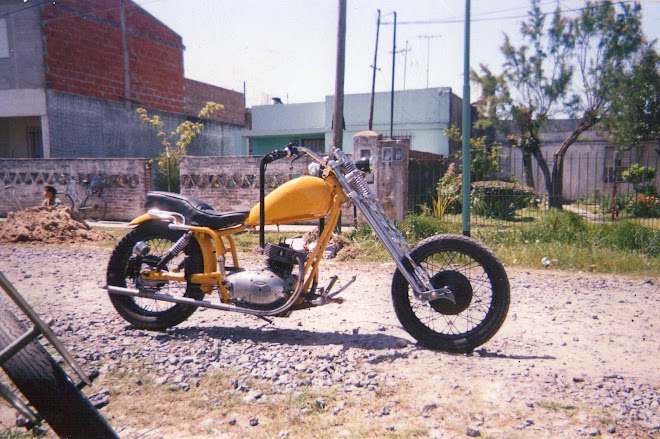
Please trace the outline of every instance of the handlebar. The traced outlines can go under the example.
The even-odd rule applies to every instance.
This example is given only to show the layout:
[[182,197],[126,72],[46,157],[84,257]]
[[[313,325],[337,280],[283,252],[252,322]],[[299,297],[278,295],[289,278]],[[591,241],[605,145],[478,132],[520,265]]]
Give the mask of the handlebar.
[[299,154],[297,142],[291,142],[282,149],[273,151],[263,157],[262,161],[262,165],[268,164],[280,159],[290,157],[293,155],[297,155]]

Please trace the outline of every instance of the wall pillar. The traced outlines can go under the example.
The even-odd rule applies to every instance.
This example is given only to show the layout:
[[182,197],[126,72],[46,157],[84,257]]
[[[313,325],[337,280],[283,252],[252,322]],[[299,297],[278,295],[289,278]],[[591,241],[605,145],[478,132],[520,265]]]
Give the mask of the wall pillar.
[[354,135],[354,160],[367,156],[376,156],[376,162],[372,174],[366,176],[367,181],[388,214],[394,221],[402,221],[406,216],[408,200],[408,163],[410,147],[410,140],[382,140],[377,133],[370,131],[365,131]]

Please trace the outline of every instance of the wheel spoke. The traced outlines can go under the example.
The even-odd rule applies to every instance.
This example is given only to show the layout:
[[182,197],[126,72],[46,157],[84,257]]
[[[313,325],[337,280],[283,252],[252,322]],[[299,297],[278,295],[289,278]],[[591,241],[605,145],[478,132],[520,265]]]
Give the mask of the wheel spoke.
[[[138,306],[148,312],[156,313],[163,312],[175,306],[175,303],[136,297],[134,300]],[[182,297],[186,294],[186,284],[179,282],[166,282],[152,288],[156,293]],[[162,258],[173,244],[173,242],[161,238],[145,241],[151,248],[149,255],[157,259]],[[169,267],[178,266],[183,259],[184,255],[179,255],[169,263]],[[140,282],[138,278],[133,280],[134,287],[138,289],[145,288]],[[143,267],[147,265],[143,263]]]
[[448,315],[438,312],[428,303],[417,301],[410,291],[409,296],[412,311],[425,326],[440,334],[453,335],[462,334],[473,330],[485,320],[492,304],[493,287],[490,278],[479,262],[462,253],[454,251],[447,251],[433,254],[420,263],[431,277],[443,271],[456,271],[468,279],[472,289],[472,299],[468,307],[462,312],[456,315]]

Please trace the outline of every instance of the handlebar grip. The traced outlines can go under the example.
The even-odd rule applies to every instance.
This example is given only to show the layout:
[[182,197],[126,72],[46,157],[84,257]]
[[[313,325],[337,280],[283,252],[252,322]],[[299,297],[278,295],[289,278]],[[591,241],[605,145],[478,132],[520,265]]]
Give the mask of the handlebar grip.
[[264,156],[262,160],[262,164],[267,164],[283,158],[285,158],[298,153],[297,146],[297,142],[292,142],[280,150],[276,150]]

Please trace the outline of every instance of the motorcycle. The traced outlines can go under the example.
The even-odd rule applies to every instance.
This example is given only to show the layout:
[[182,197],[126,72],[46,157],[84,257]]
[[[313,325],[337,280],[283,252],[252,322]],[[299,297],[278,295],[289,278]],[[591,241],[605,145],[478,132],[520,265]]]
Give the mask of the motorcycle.
[[[264,156],[260,165],[260,201],[249,211],[218,212],[205,202],[194,197],[165,192],[148,192],[146,202],[147,212],[129,223],[136,227],[117,244],[109,260],[106,286],[111,302],[119,314],[138,329],[163,330],[185,321],[199,307],[248,314],[263,318],[289,315],[292,311],[341,301],[331,290],[336,277],[325,287],[317,288],[323,252],[330,240],[344,205],[354,203],[398,267],[393,275],[391,293],[395,312],[403,328],[424,347],[455,353],[471,352],[494,336],[505,320],[510,301],[509,281],[504,268],[492,251],[476,240],[463,235],[437,235],[424,239],[412,248],[364,180],[372,164],[369,157],[354,162],[339,148],[324,157],[294,142]],[[264,226],[321,219],[325,223],[317,244],[309,255],[284,242],[265,243]],[[298,159],[306,155],[310,157],[309,175],[302,175],[283,184],[265,196],[266,166],[276,160],[287,158]],[[240,266],[234,238],[235,234],[257,228],[266,266],[247,270]],[[206,296],[218,292],[219,301],[206,300]]]

